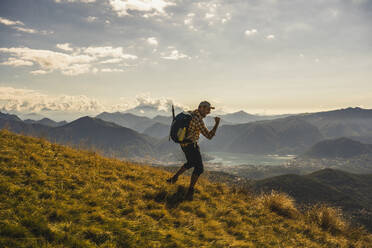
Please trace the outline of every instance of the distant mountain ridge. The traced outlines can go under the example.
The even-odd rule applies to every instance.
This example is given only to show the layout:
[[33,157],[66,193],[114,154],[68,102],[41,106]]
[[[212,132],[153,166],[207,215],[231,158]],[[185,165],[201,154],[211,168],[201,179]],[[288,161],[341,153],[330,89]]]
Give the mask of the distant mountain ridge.
[[[172,116],[169,115],[171,113],[161,112],[168,115],[162,115],[158,114],[152,118],[149,117],[142,114],[138,115],[137,111],[125,111],[123,112],[115,112],[111,113],[107,112],[103,112],[95,116],[97,118],[103,119],[103,120],[115,123],[122,126],[133,129],[139,132],[142,132],[154,137],[159,138],[164,138],[160,136],[160,135],[165,133],[166,127],[170,127],[172,120]],[[220,126],[225,125],[232,125],[245,123],[257,121],[262,120],[267,120],[285,117],[290,115],[279,115],[267,116],[255,115],[249,114],[243,111],[238,111],[238,112],[221,115],[218,116],[221,117],[221,121]],[[212,127],[215,122],[213,113],[204,118],[204,122],[207,127]],[[176,115],[184,110],[176,109],[175,112]],[[161,130],[161,133],[153,132],[153,130]],[[159,123],[163,125],[159,125]]]
[[357,140],[359,137],[372,136],[372,109],[363,109],[358,107],[354,108],[349,107],[351,108],[347,108],[329,111],[315,113],[301,114],[297,116],[314,125],[319,128],[320,131],[325,138],[352,137]]
[[0,112],[0,119],[13,120],[18,121],[22,121],[18,116],[11,114],[4,113]]
[[[338,110],[315,113],[300,114],[271,120],[252,121],[247,123],[237,124],[231,124],[227,121],[247,121],[254,116],[242,111],[225,115],[222,115],[222,121],[215,137],[210,141],[202,138],[200,143],[204,151],[215,151],[260,154],[302,154],[312,146],[322,140],[342,137],[351,138],[356,141],[372,139],[372,110],[368,110],[359,108],[348,108]],[[151,118],[136,115],[129,113],[116,112],[112,113],[103,112],[94,118],[105,120],[103,121],[114,123],[122,127],[132,129],[144,136],[146,141],[153,137],[151,142],[153,150],[165,152],[174,150],[176,146],[165,140],[168,135],[172,117],[158,115]],[[32,135],[52,132],[46,127],[55,127],[69,125],[66,123],[59,123],[49,119],[45,119],[42,121],[22,121],[17,116],[13,115],[2,114],[2,120],[9,119],[13,120],[13,128],[19,132],[24,132]],[[210,128],[214,123],[213,116],[206,116],[205,121],[206,125]]]
[[309,123],[297,117],[287,117],[273,120],[261,121],[236,125],[225,125],[220,127],[215,137],[205,145],[205,149],[211,151],[244,152],[258,154],[272,154],[276,153],[291,154],[298,153],[305,150],[311,145],[319,141],[323,138],[321,134],[317,128]]
[[35,120],[29,119],[24,120],[24,122],[28,123],[33,124],[35,123],[44,125],[52,127],[55,127],[62,126],[68,123],[67,121],[63,121],[57,122],[46,117],[39,120]]
[[90,148],[98,149],[106,154],[106,155],[120,157],[140,157],[155,156],[157,155],[155,146],[156,140],[146,135],[141,134],[131,129],[120,126],[114,123],[107,122],[97,118],[85,116],[62,126],[53,127],[36,123],[29,123],[13,118],[0,118],[0,128],[7,128],[12,131],[17,133],[40,137],[44,137],[51,141],[63,144],[70,144],[74,146],[82,146],[86,148]]
[[352,157],[370,153],[372,154],[372,144],[365,144],[348,138],[342,137],[341,138],[331,139],[324,140],[319,142],[312,146],[309,150],[305,152],[302,156],[306,157],[317,158],[335,158],[339,157],[344,158],[350,158]]
[[128,113],[115,112],[113,113],[104,112],[94,117],[110,122],[115,123],[119,125],[124,127],[133,129],[139,132],[142,132],[147,128],[156,123],[157,122],[153,120],[148,117],[135,115],[136,114]]

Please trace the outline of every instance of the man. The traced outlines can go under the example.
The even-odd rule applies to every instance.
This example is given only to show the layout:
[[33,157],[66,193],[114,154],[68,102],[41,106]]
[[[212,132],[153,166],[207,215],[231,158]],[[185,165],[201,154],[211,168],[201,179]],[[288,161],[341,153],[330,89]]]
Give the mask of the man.
[[181,148],[185,155],[187,162],[179,169],[175,175],[166,181],[170,183],[175,183],[180,175],[184,172],[194,166],[194,169],[191,178],[190,185],[188,191],[186,195],[186,199],[191,200],[193,199],[194,187],[199,177],[204,171],[201,154],[199,149],[198,140],[201,132],[207,139],[212,139],[215,134],[220,122],[220,118],[215,116],[215,123],[214,127],[210,130],[208,130],[204,123],[203,118],[207,116],[213,108],[208,101],[204,101],[199,104],[198,109],[192,111],[188,111],[192,114],[192,118],[188,127],[186,137],[187,140],[192,140],[188,143],[181,143]]

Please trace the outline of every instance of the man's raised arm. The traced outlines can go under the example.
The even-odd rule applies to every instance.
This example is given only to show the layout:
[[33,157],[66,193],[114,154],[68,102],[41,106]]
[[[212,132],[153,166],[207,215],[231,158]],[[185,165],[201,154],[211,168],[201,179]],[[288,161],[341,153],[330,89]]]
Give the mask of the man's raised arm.
[[215,134],[220,122],[220,118],[218,117],[213,118],[215,119],[215,124],[213,128],[209,131],[206,127],[203,121],[202,125],[201,132],[207,139],[212,139]]

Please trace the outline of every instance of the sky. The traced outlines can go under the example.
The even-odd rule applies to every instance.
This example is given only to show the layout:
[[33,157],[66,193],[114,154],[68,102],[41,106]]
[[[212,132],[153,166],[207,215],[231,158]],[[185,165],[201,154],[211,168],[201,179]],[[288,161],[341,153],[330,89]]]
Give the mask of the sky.
[[195,108],[201,100],[209,100],[219,113],[243,110],[250,113],[269,114],[309,112],[357,106],[372,109],[372,0],[222,0],[210,1],[188,0],[0,0],[0,111],[19,113],[37,113],[56,117],[57,112],[68,113],[72,116],[125,110],[140,105],[168,108],[171,103],[186,108]]

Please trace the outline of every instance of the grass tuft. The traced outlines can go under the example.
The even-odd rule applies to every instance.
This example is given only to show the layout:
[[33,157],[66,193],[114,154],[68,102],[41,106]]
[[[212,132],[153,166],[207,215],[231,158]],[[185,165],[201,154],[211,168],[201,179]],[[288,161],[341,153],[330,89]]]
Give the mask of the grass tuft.
[[259,198],[259,202],[266,208],[282,216],[294,219],[298,217],[299,216],[299,212],[295,206],[295,203],[293,198],[284,193],[273,191],[270,193],[262,194]]

